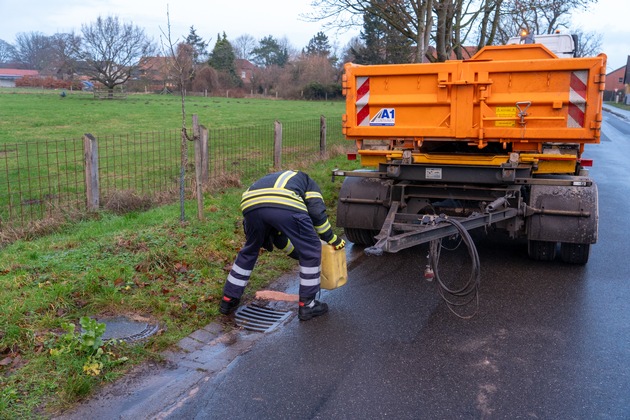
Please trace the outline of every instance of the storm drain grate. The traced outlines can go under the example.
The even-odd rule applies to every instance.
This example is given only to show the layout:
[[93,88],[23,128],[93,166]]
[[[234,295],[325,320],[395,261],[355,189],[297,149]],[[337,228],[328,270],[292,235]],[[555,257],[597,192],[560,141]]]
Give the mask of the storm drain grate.
[[235,313],[235,320],[236,324],[246,329],[259,332],[270,332],[288,318],[291,313],[290,311],[280,311],[256,305],[241,306]]

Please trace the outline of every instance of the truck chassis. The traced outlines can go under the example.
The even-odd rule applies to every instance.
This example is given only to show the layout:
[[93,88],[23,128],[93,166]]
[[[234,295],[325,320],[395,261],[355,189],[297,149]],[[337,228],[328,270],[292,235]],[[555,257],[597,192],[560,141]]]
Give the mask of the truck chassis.
[[[507,163],[499,167],[493,167],[408,164],[400,160],[381,164],[377,171],[334,171],[333,176],[346,176],[340,192],[337,213],[337,225],[344,228],[347,238],[352,242],[367,246],[365,252],[370,255],[380,255],[384,252],[394,252],[457,234],[457,230],[452,224],[444,223],[448,218],[456,220],[467,230],[482,228],[505,231],[511,238],[528,238],[528,255],[533,259],[547,261],[555,259],[558,242],[562,261],[567,263],[584,264],[588,261],[590,245],[596,242],[598,216],[596,183],[586,176],[553,175],[533,177],[529,165]],[[440,181],[431,180],[439,174]]]

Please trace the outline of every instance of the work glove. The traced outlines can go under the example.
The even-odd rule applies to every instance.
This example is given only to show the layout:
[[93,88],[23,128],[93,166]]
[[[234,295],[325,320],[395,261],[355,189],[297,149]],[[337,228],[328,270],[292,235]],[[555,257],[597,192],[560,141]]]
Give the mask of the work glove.
[[273,250],[273,243],[275,238],[273,234],[270,234],[270,235],[266,237],[263,243],[262,247],[268,251],[268,252],[272,252]]
[[341,237],[340,239],[337,235],[333,235],[333,238],[327,243],[331,245],[336,249],[334,250],[339,250],[344,248],[345,246],[345,242]]

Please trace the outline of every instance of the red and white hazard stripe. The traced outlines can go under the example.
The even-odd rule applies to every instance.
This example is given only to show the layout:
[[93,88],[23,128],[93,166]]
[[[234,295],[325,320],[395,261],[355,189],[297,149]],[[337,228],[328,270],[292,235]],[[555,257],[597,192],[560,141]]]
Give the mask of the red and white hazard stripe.
[[571,74],[568,111],[567,127],[574,128],[584,127],[585,121],[586,95],[586,90],[588,71],[577,71]]
[[369,125],[369,116],[370,112],[368,103],[370,94],[369,77],[357,77],[357,95],[356,104],[357,122],[357,126],[365,126]]

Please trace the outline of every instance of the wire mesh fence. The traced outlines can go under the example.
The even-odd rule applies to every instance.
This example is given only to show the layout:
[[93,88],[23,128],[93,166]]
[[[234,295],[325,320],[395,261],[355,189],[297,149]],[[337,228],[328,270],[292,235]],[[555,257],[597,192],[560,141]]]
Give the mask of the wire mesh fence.
[[177,185],[180,167],[180,130],[101,137],[98,138],[98,154],[100,192],[105,201],[118,191],[133,191],[139,195],[146,195],[170,190]]
[[209,178],[219,179],[228,175],[246,180],[264,173],[273,167],[273,159],[274,125],[272,123],[267,125],[244,127],[211,129],[208,133]]
[[84,164],[83,144],[79,141],[46,141],[4,145],[0,146],[0,166],[4,175],[0,191],[0,220],[3,227],[8,223],[22,224],[29,221],[42,219],[59,211],[72,212],[83,207],[85,202],[85,184],[83,172]]
[[[130,192],[138,196],[150,198],[177,191],[179,187],[182,143],[181,129],[171,131],[95,137],[96,151],[88,151],[82,139],[54,140],[0,145],[0,229],[19,228],[49,218],[69,217],[86,213],[90,208],[87,198],[92,188],[89,179],[89,158],[97,162],[96,176],[101,207],[107,208],[108,202],[122,192]],[[286,168],[324,156],[322,148],[334,149],[335,145],[344,144],[340,121],[335,121],[328,125],[323,118],[311,120],[285,123],[281,125],[281,145],[279,149],[277,124],[211,129],[207,130],[207,181],[219,182],[226,177],[246,183],[280,166]],[[187,147],[188,164],[185,170],[185,184],[188,189],[194,181],[195,147],[188,141]]]

